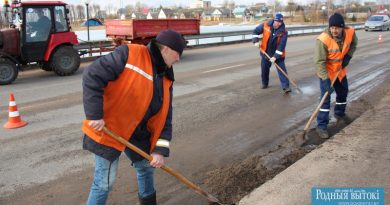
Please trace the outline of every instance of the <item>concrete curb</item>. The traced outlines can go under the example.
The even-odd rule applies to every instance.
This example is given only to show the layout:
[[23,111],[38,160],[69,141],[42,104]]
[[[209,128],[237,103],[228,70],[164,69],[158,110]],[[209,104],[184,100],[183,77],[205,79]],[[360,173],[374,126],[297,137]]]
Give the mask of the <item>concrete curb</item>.
[[265,204],[280,205],[295,205],[311,204],[311,187],[384,187],[385,193],[385,204],[390,204],[390,179],[389,175],[390,159],[390,141],[388,138],[390,132],[390,128],[388,120],[390,119],[390,96],[385,93],[385,96],[374,108],[367,111],[359,118],[332,138],[292,165],[272,179],[256,189],[240,201],[239,205],[261,205]]

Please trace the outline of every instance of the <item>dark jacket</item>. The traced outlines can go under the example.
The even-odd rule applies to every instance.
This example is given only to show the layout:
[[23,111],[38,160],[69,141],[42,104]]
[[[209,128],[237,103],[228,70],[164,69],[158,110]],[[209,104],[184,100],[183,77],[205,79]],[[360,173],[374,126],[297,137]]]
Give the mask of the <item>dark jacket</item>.
[[[125,67],[129,51],[127,45],[124,45],[119,47],[113,52],[98,59],[86,69],[83,74],[83,82],[84,108],[87,120],[94,120],[103,119],[103,89],[109,81],[112,81],[118,78]],[[165,74],[170,79],[174,81],[173,69],[168,69],[162,57],[159,49],[154,40],[147,46],[152,59],[153,71],[153,78],[154,90],[152,100],[146,113],[142,121],[137,127],[130,139],[130,142],[147,153],[149,152],[151,135],[146,126],[147,121],[161,109],[163,95],[162,78]],[[111,161],[115,160],[122,153],[113,148],[97,143],[84,134],[83,143],[83,148]],[[172,100],[170,102],[168,114],[166,122],[160,138],[170,141],[172,137]],[[166,157],[169,156],[169,148],[156,146],[153,152],[161,154]],[[132,161],[138,161],[143,159],[143,157],[126,148],[125,152],[128,152]],[[172,86],[170,89],[171,99],[172,99]]]
[[[278,29],[274,30],[273,25],[274,20],[269,20],[271,21],[265,22],[270,26],[272,35],[268,41],[267,50],[265,51],[269,56],[274,57],[277,59],[281,58],[281,56],[274,52],[277,50],[280,51],[284,51],[287,43],[287,39],[288,33],[285,27],[285,26],[284,22]],[[262,23],[254,29],[253,34],[253,35],[257,36],[258,35],[263,34],[264,28],[264,23]],[[283,34],[281,37],[279,44],[277,44],[277,36],[283,32]],[[254,37],[252,40],[253,43],[257,43],[260,39],[258,37]]]

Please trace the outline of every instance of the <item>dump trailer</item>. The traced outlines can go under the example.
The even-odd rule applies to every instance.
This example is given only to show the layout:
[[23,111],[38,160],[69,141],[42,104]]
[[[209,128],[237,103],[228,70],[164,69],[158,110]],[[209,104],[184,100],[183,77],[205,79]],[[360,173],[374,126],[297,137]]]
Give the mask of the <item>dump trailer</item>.
[[200,19],[142,19],[120,20],[115,19],[111,20],[107,19],[105,22],[106,30],[106,36],[114,40],[120,39],[126,41],[133,43],[142,44],[147,44],[152,39],[156,37],[160,31],[167,29],[171,29],[176,31],[184,36],[187,35],[199,35],[200,31]]

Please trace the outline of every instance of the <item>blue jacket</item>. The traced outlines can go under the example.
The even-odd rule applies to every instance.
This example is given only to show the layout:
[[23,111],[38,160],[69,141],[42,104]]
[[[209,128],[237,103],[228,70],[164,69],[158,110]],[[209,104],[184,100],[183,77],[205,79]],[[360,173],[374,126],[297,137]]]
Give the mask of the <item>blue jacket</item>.
[[[273,25],[274,20],[269,20],[271,21],[265,22],[270,26],[272,35],[269,40],[268,43],[267,50],[265,51],[269,56],[274,57],[277,59],[281,58],[281,55],[278,55],[278,54],[274,52],[277,50],[282,52],[285,48],[287,43],[288,33],[285,27],[285,26],[284,22],[279,28],[275,30],[272,25]],[[259,42],[260,39],[257,36],[263,33],[264,27],[264,23],[262,23],[254,29],[253,33],[254,37],[253,36],[252,42],[255,43]],[[277,44],[277,36],[282,32],[284,33],[281,37],[279,44]]]

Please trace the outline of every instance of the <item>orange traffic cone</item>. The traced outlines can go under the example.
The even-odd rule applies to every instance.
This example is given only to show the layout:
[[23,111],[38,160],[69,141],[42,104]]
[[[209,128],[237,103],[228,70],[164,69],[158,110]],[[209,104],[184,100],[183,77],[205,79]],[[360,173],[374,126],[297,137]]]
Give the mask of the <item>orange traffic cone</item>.
[[9,106],[9,115],[8,122],[2,127],[9,129],[18,128],[27,125],[27,122],[23,121],[20,116],[18,111],[13,93],[10,93]]
[[382,39],[382,35],[380,33],[378,37],[378,41],[379,43],[383,42]]

